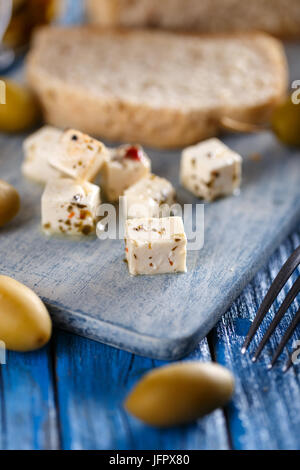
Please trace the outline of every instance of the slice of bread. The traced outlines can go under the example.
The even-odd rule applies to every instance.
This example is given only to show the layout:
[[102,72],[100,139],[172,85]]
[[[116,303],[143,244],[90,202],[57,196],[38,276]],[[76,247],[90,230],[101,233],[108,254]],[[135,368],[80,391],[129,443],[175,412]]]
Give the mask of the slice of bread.
[[260,30],[279,36],[300,37],[300,9],[299,0],[252,0],[248,1],[242,0],[87,0],[87,10],[92,22],[106,26],[115,26],[134,27],[154,26],[164,28],[192,30],[202,32],[228,32]]
[[37,94],[44,108],[46,121],[58,127],[71,127],[103,138],[133,142],[159,147],[176,147],[188,145],[217,134],[220,129],[220,121],[224,116],[245,122],[258,123],[266,121],[273,107],[285,96],[287,85],[287,70],[285,56],[280,42],[262,33],[214,36],[183,35],[176,33],[141,31],[114,31],[83,27],[65,29],[43,28],[36,36],[27,63],[27,76],[29,82]]

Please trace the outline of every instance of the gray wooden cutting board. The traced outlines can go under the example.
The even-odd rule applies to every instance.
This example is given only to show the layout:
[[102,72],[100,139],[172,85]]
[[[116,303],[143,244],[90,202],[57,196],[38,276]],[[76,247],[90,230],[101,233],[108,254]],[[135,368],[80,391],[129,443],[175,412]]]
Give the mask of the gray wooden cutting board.
[[[34,289],[47,304],[57,325],[90,338],[142,355],[163,359],[176,359],[190,352],[197,342],[206,335],[277,246],[300,221],[300,151],[289,149],[279,144],[269,132],[257,135],[228,136],[222,140],[244,157],[244,176],[241,194],[205,205],[205,242],[202,250],[188,252],[188,273],[181,275],[164,275],[149,277],[130,277],[124,262],[124,247],[122,241],[100,241],[96,238],[77,241],[59,238],[46,238],[40,231],[40,204],[41,188],[23,178],[20,169],[23,156],[21,148],[24,137],[0,136],[0,177],[14,184],[20,192],[22,200],[22,209],[18,217],[9,225],[0,231],[0,270],[2,274],[10,275]],[[148,150],[153,162],[154,172],[171,180],[178,189],[178,198],[181,203],[197,203],[193,196],[180,187],[178,182],[180,151],[158,151]],[[300,77],[300,65],[296,66],[300,47],[291,45],[288,50],[294,78]],[[262,157],[259,162],[248,157],[254,153],[260,153]]]

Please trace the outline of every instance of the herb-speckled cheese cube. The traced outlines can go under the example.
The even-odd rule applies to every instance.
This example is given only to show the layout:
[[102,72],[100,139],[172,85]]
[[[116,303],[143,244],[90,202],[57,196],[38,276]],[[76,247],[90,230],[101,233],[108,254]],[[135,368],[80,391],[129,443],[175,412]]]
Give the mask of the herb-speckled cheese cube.
[[49,235],[53,234],[80,235],[88,235],[95,231],[97,216],[97,211],[101,202],[100,197],[100,187],[87,182],[80,183],[70,179],[63,178],[50,181],[45,188],[42,198],[42,227],[45,233]]
[[49,164],[48,160],[51,155],[56,155],[60,153],[60,140],[63,133],[62,131],[50,126],[45,126],[27,138],[24,142],[23,146],[25,157],[22,167],[23,174],[28,178],[38,183],[45,184],[50,180],[54,178],[58,178],[62,176],[62,173],[54,168]]
[[124,145],[118,148],[109,150],[110,155],[103,167],[101,179],[101,186],[109,201],[117,201],[124,191],[151,172],[151,161],[140,146],[136,145]]
[[184,229],[182,218],[178,217],[168,217],[166,218],[151,218],[133,219],[127,220],[126,225],[125,246],[126,258],[130,274],[135,275],[139,275],[143,274],[148,275],[168,273],[186,272],[186,249],[187,241]]
[[174,204],[176,195],[175,191],[171,183],[165,179],[152,174],[149,174],[148,176],[142,179],[125,191],[124,194],[127,206],[127,218],[154,217],[161,217],[163,206],[166,205],[171,207]]
[[108,155],[108,152],[105,146],[99,141],[79,131],[70,129],[64,132],[61,138],[61,145],[60,152],[54,153],[49,157],[49,162],[52,166],[68,176],[83,181],[92,181],[95,179],[103,165]]
[[197,145],[186,148],[182,154],[180,179],[182,185],[196,196],[206,200],[211,201],[219,197],[233,194],[240,186],[241,182],[241,174],[242,160],[241,156],[230,149],[219,140],[214,138],[203,142]]

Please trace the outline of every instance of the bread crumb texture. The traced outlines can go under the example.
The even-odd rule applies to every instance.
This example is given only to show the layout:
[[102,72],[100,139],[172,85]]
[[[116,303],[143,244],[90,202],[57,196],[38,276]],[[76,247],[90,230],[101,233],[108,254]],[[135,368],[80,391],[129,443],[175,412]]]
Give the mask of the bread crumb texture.
[[233,35],[207,36],[203,37],[173,33],[145,31],[117,32],[94,28],[76,27],[71,29],[44,28],[36,35],[27,65],[27,75],[29,82],[41,100],[47,122],[62,128],[71,127],[112,140],[138,141],[143,144],[159,147],[173,147],[187,145],[216,134],[219,129],[219,120],[224,115],[247,122],[261,122],[266,120],[273,107],[285,94],[287,86],[287,77],[285,56],[280,42],[262,33]]

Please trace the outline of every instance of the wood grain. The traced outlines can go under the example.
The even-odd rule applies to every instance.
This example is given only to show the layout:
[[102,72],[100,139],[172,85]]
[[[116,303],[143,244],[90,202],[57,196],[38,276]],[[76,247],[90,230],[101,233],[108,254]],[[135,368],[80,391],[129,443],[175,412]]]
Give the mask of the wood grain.
[[59,438],[55,400],[54,382],[52,380],[52,369],[50,353],[48,347],[38,352],[24,354],[7,352],[7,364],[1,366],[0,393],[0,424],[0,449],[18,449],[22,450],[41,449],[55,449],[59,447]]
[[[224,449],[228,448],[228,440],[224,417],[220,410],[193,425],[167,431],[154,429],[144,425],[127,414],[122,407],[122,403],[127,393],[143,374],[162,363],[130,354],[65,333],[59,333],[57,337],[56,368],[60,419],[63,438],[63,449],[116,449],[120,450],[141,449]],[[210,354],[205,339],[189,359],[210,360]]]
[[[160,359],[176,359],[188,354],[216,323],[280,243],[292,230],[300,220],[300,151],[282,146],[269,132],[256,135],[224,136],[223,141],[243,156],[243,185],[239,196],[224,199],[205,205],[205,241],[203,250],[188,252],[188,273],[184,275],[142,276],[130,277],[123,262],[124,248],[122,240],[109,240],[102,242],[96,239],[77,242],[60,238],[47,239],[40,231],[40,204],[41,188],[25,180],[21,175],[22,149],[23,136],[0,137],[0,175],[16,186],[22,196],[22,211],[14,221],[1,231],[0,240],[1,259],[0,264],[1,272],[14,277],[33,288],[49,306],[56,324],[70,331],[137,354]],[[179,203],[195,205],[200,202],[178,185],[179,173],[180,151],[156,151],[149,149],[154,172],[171,180],[177,189]],[[300,72],[298,56],[300,45],[286,48],[293,77]],[[255,161],[249,156],[255,152],[261,155],[261,161]],[[192,217],[185,218],[186,228],[190,225]]]
[[[209,348],[205,339],[187,359],[211,360],[210,351],[215,360],[231,369],[236,378],[236,391],[233,400],[224,411],[220,410],[192,425],[163,431],[150,428],[125,414],[122,408],[122,402],[126,394],[144,372],[165,363],[132,355],[68,333],[56,332],[50,348],[28,355],[9,353],[7,365],[0,368],[0,449],[24,448],[39,449],[59,447],[65,449],[214,449],[300,449],[299,420],[300,367],[296,366],[284,376],[279,365],[271,372],[267,372],[266,367],[289,318],[299,306],[299,298],[292,307],[287,317],[256,365],[252,364],[250,355],[241,356],[240,348],[261,300],[280,267],[300,241],[300,230],[282,245],[272,257],[267,268],[258,274],[222,319],[209,337]],[[263,325],[257,343],[267,325]],[[299,328],[293,339],[300,338]],[[279,362],[281,366],[285,360],[284,355]],[[272,311],[266,322],[271,321]],[[284,298],[282,292],[279,302]]]
[[[213,338],[213,344],[216,358],[218,362],[230,368],[236,377],[236,395],[228,410],[229,428],[234,448],[246,450],[256,449],[300,449],[299,429],[300,425],[299,378],[300,367],[295,365],[293,369],[286,374],[282,374],[282,368],[287,358],[287,353],[283,354],[277,366],[272,371],[267,371],[267,367],[284,332],[299,307],[299,297],[294,302],[269,343],[265,349],[260,360],[255,365],[251,361],[251,353],[257,345],[291,285],[292,280],[286,285],[257,334],[248,354],[242,356],[240,351],[249,327],[263,298],[276,275],[287,258],[300,243],[300,233],[297,233],[272,256],[268,269],[259,273],[220,322],[214,331]],[[300,326],[290,341],[288,349],[292,351],[293,340],[300,338]],[[292,278],[300,275],[299,268]]]
[[[50,307],[53,317],[59,326],[91,338],[138,354],[161,359],[176,359],[189,353],[214,325],[284,237],[300,219],[299,152],[288,150],[278,145],[272,136],[265,134],[258,136],[227,137],[224,141],[244,156],[244,181],[240,196],[224,199],[205,206],[205,244],[202,250],[188,252],[188,273],[183,275],[139,276],[131,278],[123,261],[123,240],[109,240],[102,242],[97,239],[77,241],[61,238],[46,238],[40,231],[40,204],[41,188],[23,178],[20,171],[22,137],[0,137],[1,152],[0,165],[0,174],[17,187],[21,194],[22,208],[19,216],[10,224],[1,230],[0,241],[1,258],[0,263],[1,273],[11,276],[33,288]],[[167,177],[177,186],[180,203],[197,203],[195,198],[178,186],[180,152],[149,151],[156,173]],[[261,153],[262,159],[258,162],[246,157],[255,150]],[[185,221],[187,227],[191,221],[189,216]]]

